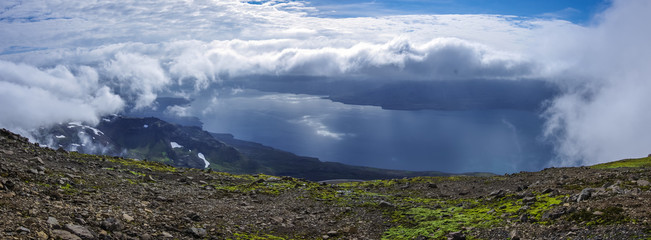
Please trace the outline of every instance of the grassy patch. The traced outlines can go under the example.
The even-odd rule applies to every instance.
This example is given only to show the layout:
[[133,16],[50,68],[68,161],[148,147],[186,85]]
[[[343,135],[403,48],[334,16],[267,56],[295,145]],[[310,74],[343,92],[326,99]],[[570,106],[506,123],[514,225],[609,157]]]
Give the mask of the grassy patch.
[[134,160],[132,159],[116,158],[112,158],[108,160],[115,163],[118,163],[125,166],[138,167],[136,168],[146,169],[163,172],[175,172],[176,168],[161,163],[149,161]]
[[629,168],[650,167],[651,167],[651,157],[644,157],[646,158],[630,159],[626,159],[618,161],[611,162],[599,164],[591,166],[591,168],[600,169],[620,168],[625,167]]
[[420,237],[439,239],[451,232],[461,231],[467,228],[484,228],[500,226],[504,224],[507,219],[514,219],[522,215],[526,215],[530,221],[540,221],[543,213],[561,203],[562,196],[550,197],[549,194],[536,196],[535,202],[525,203],[522,199],[518,199],[511,195],[503,198],[490,200],[464,199],[451,200],[447,199],[426,199],[404,198],[400,204],[407,205],[421,204],[419,206],[400,209],[392,213],[393,221],[399,225],[384,232],[383,239],[414,239]]
[[259,235],[257,234],[239,233],[235,233],[234,235],[236,240],[285,240],[286,238],[275,236],[268,234]]

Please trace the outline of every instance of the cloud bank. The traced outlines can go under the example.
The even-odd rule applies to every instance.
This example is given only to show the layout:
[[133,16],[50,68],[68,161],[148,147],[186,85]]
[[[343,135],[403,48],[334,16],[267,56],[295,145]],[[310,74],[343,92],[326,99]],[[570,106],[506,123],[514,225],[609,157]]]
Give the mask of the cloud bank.
[[[546,20],[494,15],[405,15],[374,17],[336,18],[319,17],[318,11],[301,1],[265,1],[254,4],[235,0],[215,1],[72,1],[60,2],[31,0],[27,1],[3,1],[0,5],[0,72],[1,126],[13,129],[29,129],[67,121],[97,122],[101,115],[150,106],[158,95],[193,97],[225,82],[255,76],[274,76],[269,80],[295,76],[396,81],[407,80],[504,79],[545,79],[566,87],[564,95],[550,102],[544,115],[547,120],[545,137],[555,143],[558,155],[555,165],[587,164],[648,153],[647,145],[651,142],[651,129],[644,126],[651,118],[645,95],[651,87],[648,80],[651,51],[648,44],[651,33],[644,25],[649,22],[650,3],[644,0],[614,1],[613,6],[597,18],[595,25],[586,27],[559,20]],[[184,113],[183,109],[173,107],[170,112]]]
[[651,46],[647,43],[651,42],[651,30],[647,27],[650,21],[651,1],[615,1],[612,7],[598,17],[598,26],[564,36],[567,40],[560,50],[565,51],[558,61],[568,63],[563,73],[568,75],[557,79],[566,85],[566,94],[553,101],[546,112],[547,121],[546,136],[555,141],[558,154],[557,165],[577,165],[592,164],[632,157],[641,157],[651,153],[649,146],[651,142],[651,129],[648,125],[651,120],[651,106],[647,97],[651,91]]
[[3,102],[7,103],[0,124],[5,127],[26,129],[73,120],[94,123],[100,115],[150,106],[160,94],[190,97],[226,81],[253,76],[272,76],[278,79],[287,76],[302,76],[353,79],[392,80],[487,79],[514,79],[536,77],[539,64],[513,50],[524,48],[524,43],[537,29],[568,24],[561,21],[524,20],[506,16],[482,15],[419,15],[372,18],[365,17],[342,19],[313,17],[314,9],[302,2],[284,1],[267,1],[254,4],[238,1],[131,1],[116,3],[109,1],[75,1],[57,2],[32,0],[28,1],[5,1],[0,8],[0,58],[2,65]]

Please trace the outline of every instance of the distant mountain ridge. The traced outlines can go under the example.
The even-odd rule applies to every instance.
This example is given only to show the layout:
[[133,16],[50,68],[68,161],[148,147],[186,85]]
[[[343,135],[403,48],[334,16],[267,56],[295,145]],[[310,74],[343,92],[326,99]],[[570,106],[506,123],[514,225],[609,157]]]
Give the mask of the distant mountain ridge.
[[[118,116],[104,117],[96,127],[87,126],[76,122],[58,125],[38,132],[36,141],[50,147],[87,153],[112,155],[151,160],[168,164],[176,167],[205,168],[239,174],[255,174],[260,173],[273,175],[297,177],[315,181],[334,179],[359,179],[363,180],[396,178],[420,176],[447,176],[455,174],[433,171],[425,171],[421,172],[383,169],[348,165],[334,162],[322,162],[316,158],[300,156],[257,143],[240,140],[229,134],[210,133],[196,126],[185,126],[169,123],[154,117],[142,118],[134,118]],[[493,175],[489,173],[466,173],[465,175]]]

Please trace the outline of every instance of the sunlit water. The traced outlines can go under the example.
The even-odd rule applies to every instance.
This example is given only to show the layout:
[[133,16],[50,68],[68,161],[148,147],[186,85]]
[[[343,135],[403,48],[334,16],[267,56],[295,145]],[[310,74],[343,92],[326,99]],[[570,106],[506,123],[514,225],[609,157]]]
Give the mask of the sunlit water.
[[385,110],[378,107],[349,105],[335,102],[315,96],[305,95],[266,93],[249,90],[218,93],[205,99],[197,99],[192,106],[192,114],[200,117],[206,130],[219,133],[230,133],[239,139],[253,141],[301,155],[317,157],[323,161],[330,161],[383,168],[411,170],[429,170],[453,172],[485,171],[499,173],[537,170],[545,166],[551,156],[551,148],[539,139],[542,120],[533,112],[507,110],[473,111],[436,111],[432,110],[410,111]]

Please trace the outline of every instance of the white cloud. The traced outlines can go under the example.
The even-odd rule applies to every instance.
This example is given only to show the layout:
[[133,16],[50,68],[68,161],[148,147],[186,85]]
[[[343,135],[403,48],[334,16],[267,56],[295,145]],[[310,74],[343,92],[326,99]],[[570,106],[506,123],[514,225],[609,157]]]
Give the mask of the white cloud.
[[[651,121],[646,96],[651,90],[649,64],[651,60],[650,33],[646,24],[650,21],[651,3],[643,0],[616,1],[593,27],[584,27],[560,20],[544,20],[492,15],[403,15],[350,18],[321,18],[316,10],[299,1],[265,1],[255,4],[234,0],[212,1],[60,1],[28,0],[2,2],[0,16],[0,97],[3,103],[0,125],[20,128],[35,127],[68,120],[96,122],[99,116],[120,111],[126,105],[138,108],[148,106],[161,93],[190,97],[205,93],[206,88],[240,77],[259,76],[309,76],[395,80],[408,79],[505,79],[540,78],[553,80],[566,87],[566,94],[550,103],[548,111],[547,137],[556,141],[561,164],[592,163],[648,153],[645,144],[651,142],[651,130],[644,123]],[[337,138],[341,136],[322,128],[321,135]],[[167,109],[179,115],[188,114],[183,108]]]
[[114,59],[107,63],[105,68],[107,77],[113,81],[114,88],[118,89],[122,95],[132,99],[135,103],[135,108],[138,109],[150,105],[157,97],[156,93],[171,82],[165,72],[161,67],[158,60],[138,54],[118,52]]
[[66,67],[60,65],[42,70],[25,64],[16,64],[0,60],[0,99],[3,104],[0,107],[0,125],[10,128],[26,130],[50,124],[74,120],[96,123],[99,121],[98,116],[119,111],[124,104],[120,97],[111,92],[108,88],[97,85],[97,74],[91,69],[83,66],[76,68],[76,75]]
[[548,138],[554,140],[559,156],[555,164],[563,165],[591,164],[638,156],[645,156],[650,153],[651,131],[647,124],[651,121],[651,106],[648,99],[651,88],[651,45],[651,30],[647,26],[651,19],[651,2],[640,0],[615,1],[612,8],[606,11],[601,17],[598,25],[564,36],[562,54],[555,55],[560,61],[567,64],[558,79],[567,85],[567,94],[553,101],[546,114],[548,118],[546,132]]

